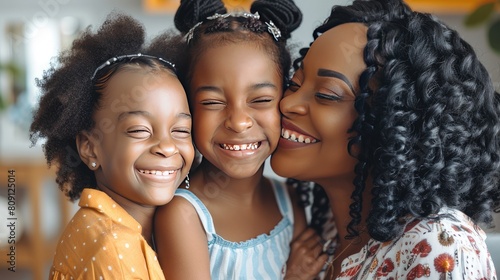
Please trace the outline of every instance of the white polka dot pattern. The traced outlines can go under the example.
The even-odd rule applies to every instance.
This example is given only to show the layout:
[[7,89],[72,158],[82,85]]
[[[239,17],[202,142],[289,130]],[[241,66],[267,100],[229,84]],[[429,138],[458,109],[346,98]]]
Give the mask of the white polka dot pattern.
[[158,279],[164,279],[163,273],[157,260],[155,253],[142,236],[140,224],[106,194],[98,190],[84,189],[79,204],[80,208],[66,228],[57,247],[49,279]]

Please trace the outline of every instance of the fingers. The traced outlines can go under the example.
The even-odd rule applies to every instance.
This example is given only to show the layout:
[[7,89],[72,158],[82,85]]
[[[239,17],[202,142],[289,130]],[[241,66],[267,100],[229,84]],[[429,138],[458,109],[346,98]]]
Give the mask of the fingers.
[[292,242],[299,241],[304,241],[310,239],[311,237],[318,236],[315,231],[314,229],[310,228],[306,228],[303,232],[298,235]]
[[287,263],[287,277],[284,279],[314,279],[319,273],[323,267],[328,257],[323,251],[323,242],[313,229],[309,228],[303,232],[295,239],[291,245],[291,251],[289,259]]
[[292,251],[296,251],[300,254],[306,254],[316,258],[323,253],[323,244],[322,240],[316,233],[312,228],[308,228],[297,237],[295,241],[291,243]]

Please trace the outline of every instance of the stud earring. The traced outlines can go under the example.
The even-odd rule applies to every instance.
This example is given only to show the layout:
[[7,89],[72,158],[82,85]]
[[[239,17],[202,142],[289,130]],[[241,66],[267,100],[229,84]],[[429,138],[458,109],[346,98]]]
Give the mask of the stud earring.
[[188,189],[189,189],[190,186],[189,175],[186,175],[186,178],[184,182],[185,182],[185,188]]
[[92,162],[91,164],[92,168],[96,168],[97,164],[96,162]]

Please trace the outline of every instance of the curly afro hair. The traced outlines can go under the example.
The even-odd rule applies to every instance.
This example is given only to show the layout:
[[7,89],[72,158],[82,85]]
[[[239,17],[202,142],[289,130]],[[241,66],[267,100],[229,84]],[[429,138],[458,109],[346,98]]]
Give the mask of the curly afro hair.
[[[357,155],[358,163],[354,171],[356,175],[350,210],[351,221],[348,228],[350,238],[358,235],[357,225],[361,222],[362,195],[368,177],[373,179],[373,200],[367,223],[369,233],[375,240],[386,241],[399,235],[403,230],[402,218],[407,215],[423,218],[439,212],[443,206],[460,210],[469,216],[477,223],[492,226],[492,210],[499,211],[500,204],[500,96],[494,89],[491,79],[470,45],[461,38],[458,33],[431,15],[413,11],[400,0],[381,0],[357,1],[348,6],[334,6],[326,21],[313,32],[314,39],[330,29],[343,23],[358,22],[367,26],[367,44],[364,50],[364,60],[367,66],[359,81],[360,89],[354,106],[359,115],[350,129],[357,135],[351,139],[349,146],[358,145],[362,151]],[[300,51],[301,57],[293,63],[296,68],[307,52],[306,48]],[[370,88],[371,80],[377,80],[377,89]],[[323,205],[315,205],[315,209],[329,209]]]
[[93,173],[81,160],[78,154],[76,144],[76,138],[79,133],[92,129],[95,125],[92,118],[94,112],[99,106],[99,101],[106,83],[116,72],[125,67],[150,69],[154,71],[172,71],[171,67],[158,59],[149,57],[138,57],[121,59],[114,63],[97,71],[96,76],[91,79],[97,68],[109,59],[117,56],[141,53],[161,58],[176,63],[175,32],[165,32],[154,39],[149,46],[145,45],[146,34],[143,26],[133,18],[127,15],[116,13],[111,13],[95,33],[88,27],[79,38],[74,41],[71,48],[58,56],[57,63],[44,72],[43,78],[36,81],[42,93],[38,108],[35,113],[30,129],[30,138],[33,146],[40,137],[46,140],[43,146],[46,159],[49,166],[56,164],[57,170],[56,181],[63,192],[73,201],[79,198],[83,188],[96,188],[96,180]]

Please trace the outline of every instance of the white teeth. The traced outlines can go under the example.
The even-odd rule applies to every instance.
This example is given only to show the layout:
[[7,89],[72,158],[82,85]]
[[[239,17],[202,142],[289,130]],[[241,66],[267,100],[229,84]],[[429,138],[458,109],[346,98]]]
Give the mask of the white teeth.
[[176,171],[174,170],[163,171],[155,170],[140,170],[139,169],[140,173],[153,175],[160,176],[167,176],[174,173]]
[[256,143],[251,143],[247,144],[237,145],[224,144],[220,145],[226,150],[233,150],[237,151],[250,150],[254,150],[258,148],[259,146],[259,142],[254,142]]
[[284,138],[288,139],[290,135],[288,131],[283,129],[284,133],[282,133],[283,138]]
[[296,132],[292,132],[282,128],[281,133],[282,138],[284,138],[290,141],[301,143],[305,143],[307,144],[312,143],[316,143],[317,141],[316,139],[312,138],[310,138],[307,136],[299,134]]

